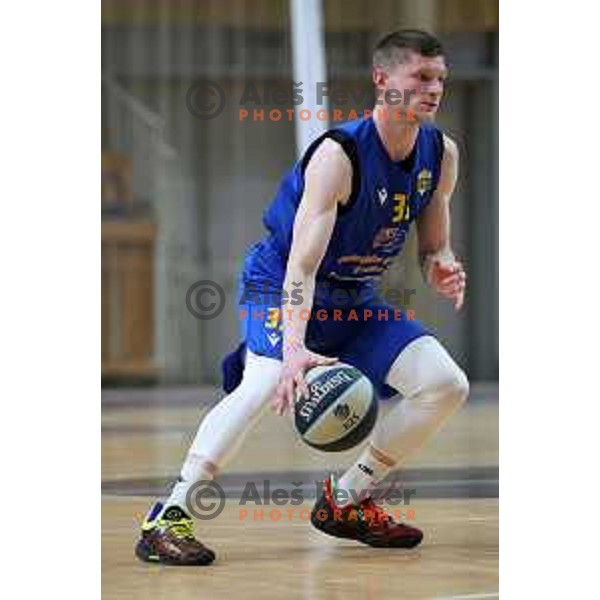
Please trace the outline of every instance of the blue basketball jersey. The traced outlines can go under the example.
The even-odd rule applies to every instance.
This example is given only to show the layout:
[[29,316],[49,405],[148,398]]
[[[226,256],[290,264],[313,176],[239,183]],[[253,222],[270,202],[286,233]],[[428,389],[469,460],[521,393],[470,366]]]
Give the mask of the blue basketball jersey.
[[307,164],[320,143],[326,138],[331,138],[340,143],[351,161],[353,170],[352,193],[346,206],[340,206],[329,245],[316,276],[318,286],[325,282],[332,286],[375,288],[393,258],[401,252],[411,225],[428,204],[439,180],[443,150],[443,137],[441,131],[432,125],[424,124],[420,126],[415,146],[409,157],[401,162],[391,160],[379,136],[372,118],[351,121],[329,131],[316,140],[283,179],[272,202],[262,218],[268,234],[252,247],[247,257],[244,272],[244,283],[259,282],[268,283],[277,289],[282,285],[291,244],[294,220],[304,189],[304,174]]
[[[291,246],[294,220],[304,189],[304,171],[318,145],[326,138],[333,138],[343,147],[352,164],[353,175],[351,195],[346,206],[339,207],[331,239],[317,274],[313,309],[333,307],[343,314],[341,322],[332,317],[323,321],[311,318],[307,325],[306,342],[308,349],[327,356],[334,356],[362,371],[373,383],[382,397],[394,393],[385,382],[388,372],[399,353],[416,338],[433,334],[417,320],[387,318],[387,313],[395,309],[378,298],[377,284],[393,258],[401,252],[411,225],[428,204],[439,180],[443,150],[443,134],[432,125],[421,125],[414,149],[406,160],[394,162],[389,157],[372,120],[368,118],[350,122],[326,132],[311,145],[282,181],[272,202],[262,217],[268,234],[249,249],[242,274],[240,307],[248,317],[241,319],[242,343],[223,361],[224,389],[230,393],[241,381],[246,348],[258,355],[282,360],[281,316],[274,320],[265,317],[281,306],[280,296]],[[370,310],[371,318],[349,319],[354,307]],[[340,288],[348,294],[349,302],[339,303],[335,297]],[[273,296],[255,294],[267,288],[275,292]]]

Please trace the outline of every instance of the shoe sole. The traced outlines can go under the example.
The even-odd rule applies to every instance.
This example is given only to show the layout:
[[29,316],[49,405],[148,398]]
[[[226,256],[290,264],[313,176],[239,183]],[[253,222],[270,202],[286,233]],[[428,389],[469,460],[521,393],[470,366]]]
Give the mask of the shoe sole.
[[368,538],[362,539],[353,535],[346,535],[340,532],[335,526],[329,527],[326,521],[322,521],[311,514],[311,524],[318,530],[327,535],[342,539],[350,539],[375,548],[393,548],[412,549],[419,545],[422,541],[423,537],[418,539],[397,541],[399,542],[395,544],[376,538]]
[[150,546],[141,539],[137,544],[135,550],[135,554],[139,560],[143,562],[171,566],[208,566],[212,564],[216,558],[214,552],[207,549],[207,554],[194,561],[188,561],[184,562],[179,560],[162,557],[152,552],[152,550]]

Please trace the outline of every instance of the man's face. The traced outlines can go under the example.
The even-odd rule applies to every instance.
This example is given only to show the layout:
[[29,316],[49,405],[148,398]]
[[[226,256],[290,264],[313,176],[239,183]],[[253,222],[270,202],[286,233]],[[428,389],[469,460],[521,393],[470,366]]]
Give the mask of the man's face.
[[[376,87],[391,95],[391,90],[397,90],[396,97],[398,92],[402,94],[401,102],[394,106],[390,106],[390,109],[402,108],[403,112],[409,109],[414,112],[418,121],[433,121],[437,112],[443,93],[447,72],[444,56],[430,57],[425,57],[414,52],[409,52],[404,61],[385,71],[379,67],[375,67],[373,76]],[[385,102],[385,96],[380,94],[379,98]]]

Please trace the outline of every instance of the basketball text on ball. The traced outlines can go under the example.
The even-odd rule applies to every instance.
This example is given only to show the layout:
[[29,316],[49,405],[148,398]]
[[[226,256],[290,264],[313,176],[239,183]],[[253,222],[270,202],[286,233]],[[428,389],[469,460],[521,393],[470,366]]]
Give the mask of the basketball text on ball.
[[366,438],[372,429],[377,415],[377,401],[371,381],[355,367],[341,363],[329,366],[318,366],[309,370],[305,376],[309,392],[308,398],[297,391],[295,410],[295,423],[296,429],[303,441],[314,448],[328,452],[337,452],[354,447]]
[[344,383],[350,383],[355,380],[346,371],[341,371],[323,383],[317,382],[309,386],[310,397],[302,406],[299,412],[299,414],[307,419],[311,417],[315,407],[316,407],[324,396],[329,392],[334,390]]
[[353,413],[349,418],[342,423],[342,427],[347,431],[351,429],[358,421],[360,417],[355,413]]

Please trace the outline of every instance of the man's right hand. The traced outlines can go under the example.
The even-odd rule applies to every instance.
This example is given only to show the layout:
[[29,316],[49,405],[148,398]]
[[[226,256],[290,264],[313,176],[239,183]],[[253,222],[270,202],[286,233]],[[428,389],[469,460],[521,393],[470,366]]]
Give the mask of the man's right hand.
[[279,381],[273,401],[273,408],[280,416],[285,414],[288,408],[294,405],[296,386],[304,397],[308,397],[310,393],[304,377],[306,371],[318,365],[332,365],[339,361],[337,358],[323,356],[310,351],[304,347],[300,347],[290,354],[284,357],[283,366]]

